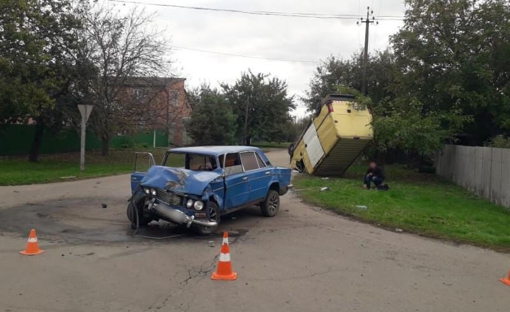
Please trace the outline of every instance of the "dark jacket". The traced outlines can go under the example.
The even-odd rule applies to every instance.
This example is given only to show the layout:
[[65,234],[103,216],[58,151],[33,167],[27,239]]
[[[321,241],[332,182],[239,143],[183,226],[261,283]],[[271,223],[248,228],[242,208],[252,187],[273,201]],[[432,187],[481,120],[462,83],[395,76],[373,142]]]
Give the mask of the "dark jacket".
[[378,167],[377,167],[373,169],[372,168],[368,168],[366,175],[369,175],[367,174],[372,173],[372,177],[373,176],[383,179],[385,178],[383,173],[381,169]]

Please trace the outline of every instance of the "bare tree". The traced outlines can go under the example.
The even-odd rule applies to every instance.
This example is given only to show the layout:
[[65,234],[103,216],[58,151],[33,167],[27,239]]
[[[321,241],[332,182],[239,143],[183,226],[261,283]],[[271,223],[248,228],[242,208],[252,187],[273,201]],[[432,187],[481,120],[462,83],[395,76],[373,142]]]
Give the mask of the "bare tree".
[[129,133],[135,131],[139,120],[144,119],[149,120],[151,112],[149,105],[154,95],[143,98],[135,105],[128,95],[127,86],[130,80],[136,77],[142,78],[149,82],[147,88],[151,90],[150,81],[158,81],[158,76],[164,76],[168,73],[169,65],[167,58],[168,44],[162,32],[156,30],[153,26],[154,14],[148,14],[142,9],[134,8],[124,15],[117,7],[109,5],[94,4],[86,12],[84,18],[85,26],[84,39],[85,43],[83,54],[95,69],[97,73],[94,78],[87,81],[86,91],[88,99],[94,106],[91,122],[92,129],[102,139],[102,155],[106,156],[109,152],[109,144],[112,136],[118,133]]

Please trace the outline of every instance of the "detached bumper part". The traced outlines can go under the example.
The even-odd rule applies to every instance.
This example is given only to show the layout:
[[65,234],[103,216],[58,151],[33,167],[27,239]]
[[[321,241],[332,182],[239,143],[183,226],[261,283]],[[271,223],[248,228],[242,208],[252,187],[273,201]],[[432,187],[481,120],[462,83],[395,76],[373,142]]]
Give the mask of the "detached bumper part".
[[153,205],[152,207],[157,213],[163,217],[172,221],[178,224],[186,224],[188,228],[193,224],[201,225],[202,226],[213,227],[218,225],[217,221],[203,220],[199,220],[194,218],[196,217],[186,215],[185,213],[177,209],[175,209],[167,205],[162,203],[158,203]]

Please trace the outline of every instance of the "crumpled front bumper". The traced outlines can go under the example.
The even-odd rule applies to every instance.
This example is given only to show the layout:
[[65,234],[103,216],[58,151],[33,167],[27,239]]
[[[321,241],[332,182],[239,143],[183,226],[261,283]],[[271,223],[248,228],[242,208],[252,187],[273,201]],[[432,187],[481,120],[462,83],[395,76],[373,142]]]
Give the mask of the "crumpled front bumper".
[[164,203],[160,202],[158,203],[154,202],[150,208],[149,206],[149,210],[153,210],[159,215],[165,219],[167,219],[178,224],[186,224],[188,228],[193,224],[209,227],[214,227],[219,224],[215,221],[199,219],[195,219],[195,216],[189,216],[182,211],[178,209],[172,207]]

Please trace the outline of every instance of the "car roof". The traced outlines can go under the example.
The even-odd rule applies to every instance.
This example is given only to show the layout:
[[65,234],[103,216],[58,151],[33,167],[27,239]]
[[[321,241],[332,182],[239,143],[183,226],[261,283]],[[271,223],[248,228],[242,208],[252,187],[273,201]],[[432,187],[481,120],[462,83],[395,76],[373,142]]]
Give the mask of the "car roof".
[[237,153],[247,151],[256,151],[260,149],[252,146],[195,146],[193,147],[187,147],[175,148],[168,150],[172,152],[183,153],[192,153],[212,155],[216,156],[227,153]]

